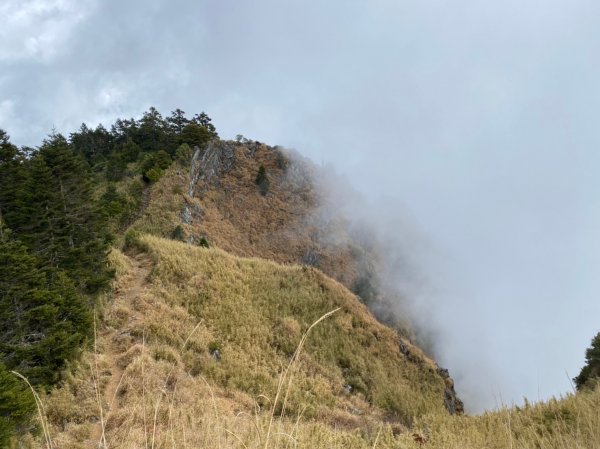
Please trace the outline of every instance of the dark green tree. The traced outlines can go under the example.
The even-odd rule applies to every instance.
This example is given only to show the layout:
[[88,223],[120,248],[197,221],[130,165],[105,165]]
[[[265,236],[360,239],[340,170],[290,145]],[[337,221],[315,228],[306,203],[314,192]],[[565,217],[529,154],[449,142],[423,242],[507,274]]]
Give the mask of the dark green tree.
[[185,126],[191,122],[185,116],[185,112],[178,108],[176,110],[171,112],[171,117],[167,118],[167,122],[174,133],[180,134]]
[[6,223],[30,249],[51,267],[65,271],[82,291],[93,292],[106,285],[112,274],[106,267],[106,258],[109,248],[111,237],[106,228],[106,218],[102,215],[94,198],[92,178],[83,159],[71,150],[63,136],[56,134],[46,139],[38,152],[29,162],[28,178],[22,189],[27,200],[18,214],[19,220],[14,224],[6,219]]
[[140,168],[143,178],[147,182],[154,182],[158,181],[164,172],[170,165],[172,161],[170,156],[163,150],[157,152],[146,154],[140,164]]
[[210,132],[211,136],[215,138],[218,137],[215,126],[211,123],[212,119],[204,112],[199,113],[201,114],[197,114],[193,117],[192,122],[205,128]]
[[129,140],[134,140],[137,138],[139,131],[139,124],[135,119],[131,118],[132,119],[117,119],[115,123],[111,127],[111,134],[113,138],[115,143],[122,144],[126,143]]
[[49,267],[42,268],[39,259],[30,254],[25,245],[13,238],[5,227],[0,238],[0,352],[1,360],[8,369],[15,370],[27,377],[33,385],[50,385],[58,380],[60,371],[66,360],[72,358],[78,348],[83,342],[91,327],[90,313],[85,303],[65,274]]
[[127,167],[127,163],[124,159],[123,154],[118,152],[113,152],[109,157],[106,166],[106,179],[110,181],[119,181],[123,179],[126,173]]
[[185,126],[182,131],[180,138],[180,142],[187,144],[192,147],[196,146],[201,147],[205,146],[213,137],[213,134],[205,127],[196,123],[192,123]]
[[10,439],[18,432],[31,429],[31,417],[35,407],[35,402],[31,393],[24,382],[20,380],[13,374],[9,372],[0,360],[0,448],[9,447]]
[[18,210],[26,200],[23,196],[20,189],[27,175],[25,164],[26,160],[23,154],[11,143],[8,135],[4,130],[0,129],[0,222],[17,219]]
[[119,151],[123,160],[127,163],[136,161],[140,153],[140,149],[138,145],[129,137],[126,142],[122,145]]
[[255,180],[256,184],[258,185],[259,191],[264,197],[268,192],[270,186],[270,182],[267,175],[265,167],[261,165],[258,172],[257,176]]
[[94,129],[88,128],[86,124],[82,124],[78,132],[70,134],[69,138],[69,142],[73,150],[77,153],[81,154],[92,167],[106,160],[112,152],[113,144],[113,136],[100,124]]
[[581,390],[585,388],[593,386],[600,377],[600,332],[591,340],[591,346],[586,351],[586,365],[581,370],[580,374],[573,379],[575,383],[577,390]]
[[163,118],[161,114],[152,106],[143,116],[139,123],[139,128],[135,142],[139,145],[143,152],[155,152],[161,150],[170,150],[175,151],[176,145],[176,135],[169,127],[167,122]]

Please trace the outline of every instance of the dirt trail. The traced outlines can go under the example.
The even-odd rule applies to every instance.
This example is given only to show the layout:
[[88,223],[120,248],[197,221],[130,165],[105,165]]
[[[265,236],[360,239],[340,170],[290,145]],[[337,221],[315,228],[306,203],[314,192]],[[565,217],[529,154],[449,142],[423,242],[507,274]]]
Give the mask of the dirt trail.
[[[108,447],[102,432],[102,424],[110,420],[111,412],[115,411],[119,406],[116,396],[125,370],[119,366],[118,360],[129,348],[123,350],[123,346],[119,339],[119,335],[126,331],[132,322],[143,322],[144,318],[143,314],[137,310],[134,304],[136,298],[144,292],[153,263],[143,254],[137,255],[126,255],[131,265],[131,270],[124,278],[119,289],[115,293],[112,303],[107,310],[109,314],[112,307],[117,305],[121,308],[125,308],[129,313],[128,323],[125,329],[106,328],[99,331],[97,337],[97,346],[102,348],[102,365],[101,372],[96,372],[99,379],[99,393],[102,406],[102,415],[91,431],[89,442],[94,443],[88,447],[104,449]],[[104,379],[109,376],[108,380]]]

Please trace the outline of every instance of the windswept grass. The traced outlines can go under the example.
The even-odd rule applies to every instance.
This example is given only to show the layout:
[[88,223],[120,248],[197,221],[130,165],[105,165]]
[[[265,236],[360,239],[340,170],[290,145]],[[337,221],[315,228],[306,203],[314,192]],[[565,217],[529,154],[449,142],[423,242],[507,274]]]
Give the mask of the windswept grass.
[[[428,447],[437,449],[600,448],[600,391],[569,396],[563,399],[471,417],[448,416],[442,405],[443,382],[434,373],[436,366],[411,346],[411,360],[399,352],[399,336],[378,322],[344,287],[314,269],[281,265],[257,259],[241,259],[218,250],[194,247],[146,235],[131,237],[129,244],[142,253],[126,256],[116,250],[110,257],[118,272],[114,297],[104,314],[104,324],[98,329],[97,354],[87,353],[70,370],[62,387],[41,398],[53,447],[64,449],[103,448],[241,448],[252,449],[287,448],[405,448]],[[98,433],[101,406],[104,438]],[[40,440],[36,447],[44,447],[47,440]]]

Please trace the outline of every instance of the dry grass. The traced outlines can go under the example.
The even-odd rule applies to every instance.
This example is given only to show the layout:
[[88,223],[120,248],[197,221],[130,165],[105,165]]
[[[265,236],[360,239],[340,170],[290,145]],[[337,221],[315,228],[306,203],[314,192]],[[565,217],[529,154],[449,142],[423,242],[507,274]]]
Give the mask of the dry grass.
[[[316,168],[306,161],[281,164],[286,156],[279,150],[266,145],[230,143],[235,152],[235,162],[231,170],[223,173],[215,182],[198,184],[194,198],[188,197],[189,168],[176,165],[169,169],[161,180],[153,187],[151,204],[143,216],[133,227],[140,232],[167,237],[181,221],[180,214],[185,204],[200,212],[189,225],[183,225],[186,235],[194,237],[206,236],[210,243],[232,254],[245,257],[258,257],[282,263],[301,263],[308,251],[312,250],[318,260],[317,265],[320,270],[347,286],[352,286],[356,280],[360,270],[357,251],[365,260],[376,256],[355,244],[344,221],[338,218],[324,218],[321,213],[322,199],[314,181]],[[261,195],[255,181],[260,165],[265,166],[270,182],[270,188],[266,196]]]
[[[114,296],[98,332],[97,355],[88,352],[68,372],[62,387],[41,398],[54,447],[64,449],[97,448],[102,438],[98,431],[101,406],[107,448],[263,448],[417,448],[600,448],[600,392],[570,396],[560,400],[471,417],[450,417],[442,408],[442,386],[428,358],[406,360],[399,351],[397,334],[377,322],[343,286],[313,269],[234,257],[220,250],[198,248],[149,236],[140,236],[137,245],[144,253],[129,256],[116,251],[110,257],[118,272]],[[343,387],[351,381],[358,387],[350,394]],[[322,316],[340,307],[338,311],[311,328]]]

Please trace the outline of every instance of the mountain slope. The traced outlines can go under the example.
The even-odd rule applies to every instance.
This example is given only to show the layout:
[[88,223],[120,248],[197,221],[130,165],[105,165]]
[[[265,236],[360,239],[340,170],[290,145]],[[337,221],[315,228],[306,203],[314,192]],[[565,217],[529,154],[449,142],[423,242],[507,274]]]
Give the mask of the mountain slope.
[[436,365],[391,329],[377,322],[346,288],[312,268],[280,265],[266,260],[237,258],[220,250],[200,248],[143,234],[133,241],[137,254],[112,253],[120,275],[98,336],[96,353],[85,353],[80,366],[74,368],[65,385],[47,398],[47,409],[57,447],[91,447],[92,442],[105,439],[108,447],[139,447],[154,439],[157,448],[184,439],[190,447],[201,447],[234,432],[247,443],[264,437],[279,379],[308,326],[329,311],[341,309],[314,327],[294,368],[284,404],[281,398],[275,407],[275,416],[286,415],[279,423],[296,438],[305,431],[306,447],[310,447],[306,423],[294,429],[296,418],[316,423],[324,429],[338,429],[364,447],[382,422],[389,422],[386,432],[405,432],[415,416],[446,414],[444,404],[445,381],[438,374]]
[[[367,266],[377,260],[375,249],[356,239],[344,218],[335,212],[335,204],[331,204],[319,178],[325,176],[312,163],[278,147],[272,147],[256,142],[242,143],[215,140],[205,150],[200,151],[191,171],[188,163],[173,168],[153,188],[151,204],[142,218],[134,225],[135,229],[168,237],[177,225],[182,225],[187,241],[198,242],[203,236],[213,245],[233,254],[246,257],[258,257],[282,263],[300,263],[314,266],[348,287],[353,287]],[[255,180],[262,165],[270,183],[264,196]]]

